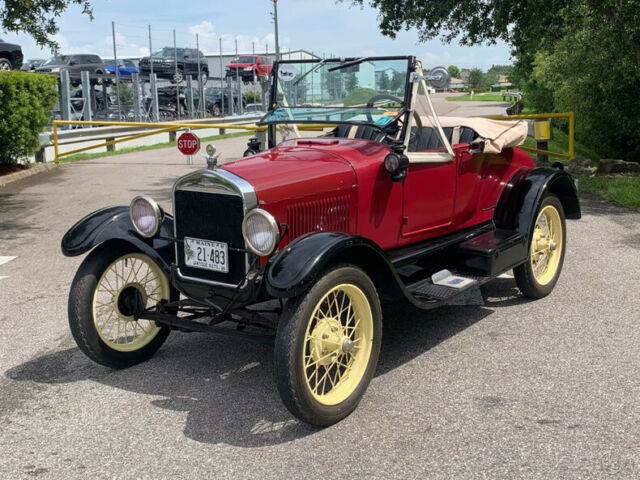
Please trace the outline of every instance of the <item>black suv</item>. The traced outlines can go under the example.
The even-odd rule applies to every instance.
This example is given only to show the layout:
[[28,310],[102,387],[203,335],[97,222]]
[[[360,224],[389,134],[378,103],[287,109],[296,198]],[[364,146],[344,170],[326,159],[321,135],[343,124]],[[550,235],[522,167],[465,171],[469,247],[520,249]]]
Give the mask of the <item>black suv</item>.
[[[198,49],[165,47],[155,52],[151,57],[143,57],[139,62],[140,75],[150,75],[151,71],[151,63],[153,63],[153,72],[160,78],[170,79],[179,83],[188,75],[192,75],[195,80],[200,72],[202,79],[205,84],[210,73],[206,57]],[[176,72],[176,57],[177,59],[177,75]]]
[[20,45],[7,43],[0,39],[0,71],[5,70],[20,69],[23,61],[23,55]]

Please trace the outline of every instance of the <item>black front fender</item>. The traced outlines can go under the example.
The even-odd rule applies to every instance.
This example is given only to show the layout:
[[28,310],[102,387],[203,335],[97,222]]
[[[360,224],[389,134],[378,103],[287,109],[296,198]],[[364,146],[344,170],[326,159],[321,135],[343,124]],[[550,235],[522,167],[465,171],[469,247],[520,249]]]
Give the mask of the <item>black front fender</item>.
[[116,241],[129,243],[153,259],[169,276],[171,263],[173,263],[175,258],[173,238],[173,217],[165,213],[159,234],[154,239],[147,239],[138,235],[131,222],[129,215],[129,206],[112,206],[93,212],[79,221],[66,232],[61,241],[61,251],[66,256],[77,256],[107,242]]
[[527,171],[521,171],[515,174],[503,191],[495,210],[494,223],[500,228],[518,231],[528,236],[533,229],[537,213],[543,200],[548,193],[554,194],[560,199],[567,219],[581,219],[581,211],[576,188],[572,177],[565,170],[543,167]]
[[299,237],[270,259],[267,266],[266,287],[270,294],[277,297],[291,297],[299,295],[310,288],[318,279],[322,272],[332,264],[347,263],[360,267],[370,276],[380,291],[391,296],[405,295],[403,287],[394,267],[383,250],[372,241],[362,237],[339,232],[316,232]]

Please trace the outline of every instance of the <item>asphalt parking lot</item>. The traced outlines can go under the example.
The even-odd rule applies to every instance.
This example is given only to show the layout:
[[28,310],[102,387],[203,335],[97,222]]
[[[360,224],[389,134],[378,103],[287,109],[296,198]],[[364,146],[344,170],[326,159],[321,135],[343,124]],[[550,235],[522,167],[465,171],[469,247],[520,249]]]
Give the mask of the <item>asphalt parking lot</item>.
[[[338,425],[318,430],[295,421],[281,403],[273,380],[272,347],[239,339],[198,334],[173,333],[153,360],[125,371],[111,371],[90,362],[76,347],[68,330],[66,309],[68,289],[81,258],[64,258],[58,245],[65,230],[84,215],[105,205],[127,203],[135,194],[150,193],[169,209],[172,180],[192,169],[176,152],[159,150],[71,164],[0,188],[0,478],[392,478],[639,478],[640,467],[640,214],[585,195],[582,199],[583,220],[568,222],[568,246],[562,278],[551,296],[531,303],[519,295],[511,278],[499,278],[486,286],[484,305],[448,307],[426,313],[396,306],[386,310],[382,356],[375,378],[357,411]],[[222,153],[236,151],[246,139],[217,142]]]

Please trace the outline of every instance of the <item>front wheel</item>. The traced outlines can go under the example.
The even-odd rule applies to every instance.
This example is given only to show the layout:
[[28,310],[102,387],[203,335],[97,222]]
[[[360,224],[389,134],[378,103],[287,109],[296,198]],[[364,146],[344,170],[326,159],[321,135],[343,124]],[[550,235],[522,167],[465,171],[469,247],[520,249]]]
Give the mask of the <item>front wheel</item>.
[[543,201],[537,214],[536,221],[530,240],[529,255],[527,262],[513,269],[516,283],[523,295],[530,298],[537,299],[547,296],[553,290],[562,270],[566,246],[566,230],[564,210],[560,201],[555,195],[548,195]]
[[135,313],[150,307],[162,300],[171,300],[171,289],[167,276],[150,257],[132,249],[120,246],[104,246],[93,251],[82,263],[73,281],[69,295],[68,312],[71,332],[79,348],[90,358],[100,364],[113,368],[125,368],[147,360],[157,351],[167,338],[170,330],[166,327],[159,327],[155,322],[147,320],[136,320]]
[[311,290],[301,296],[288,300],[278,326],[275,347],[275,371],[278,389],[285,405],[298,418],[313,425],[327,426],[342,420],[356,408],[374,374],[380,350],[382,330],[382,313],[376,289],[369,277],[361,269],[351,266],[338,266],[324,274]]

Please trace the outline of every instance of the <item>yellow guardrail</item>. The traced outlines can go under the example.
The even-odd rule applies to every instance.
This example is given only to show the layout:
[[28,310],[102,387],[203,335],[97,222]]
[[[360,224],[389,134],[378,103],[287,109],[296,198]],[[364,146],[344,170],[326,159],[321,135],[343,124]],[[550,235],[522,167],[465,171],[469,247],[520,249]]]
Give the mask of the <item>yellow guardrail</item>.
[[[54,149],[54,161],[58,165],[61,157],[72,155],[99,148],[108,147],[116,144],[164,133],[181,130],[212,129],[230,129],[256,131],[264,131],[268,127],[251,124],[201,123],[151,122],[98,121],[63,120],[54,120],[52,123],[52,137]],[[107,141],[97,144],[79,148],[63,152],[59,152],[59,147],[58,130],[60,126],[91,126],[98,127],[102,126],[123,127],[137,127],[151,129],[153,130]],[[327,127],[327,125],[319,124],[305,124],[297,126],[300,130],[311,131],[320,131]],[[97,136],[101,132],[96,132]],[[93,141],[89,139],[86,141]]]
[[575,157],[575,116],[574,112],[566,112],[562,113],[527,114],[515,115],[509,115],[487,116],[486,118],[501,120],[537,119],[544,120],[556,118],[566,118],[568,121],[568,153],[556,152],[539,148],[520,146],[521,149],[534,153],[568,159]]
[[[195,123],[155,122],[151,123],[147,122],[98,121],[62,120],[54,120],[52,123],[52,137],[54,148],[54,160],[57,165],[61,157],[75,154],[98,148],[107,147],[120,143],[158,134],[181,130],[210,129],[214,128],[225,129],[236,129],[254,131],[262,131],[267,127],[254,125],[214,123],[209,124]],[[59,152],[58,131],[58,127],[63,125],[90,126],[137,127],[155,129],[148,132],[140,133],[108,141],[98,144],[71,150],[64,152]]]
[[[54,149],[54,160],[57,165],[61,157],[75,154],[98,148],[109,147],[116,144],[158,134],[181,130],[214,129],[231,129],[255,131],[265,131],[266,127],[253,124],[197,123],[152,122],[94,121],[66,120],[53,120],[52,125],[52,137]],[[59,152],[58,131],[59,126],[74,126],[94,126],[135,127],[145,128],[154,130],[103,142],[99,144],[83,147],[63,152]],[[521,149],[534,153],[562,158],[571,158],[575,156],[575,116],[573,111],[564,113],[533,114],[513,115],[499,115],[485,117],[498,120],[541,119],[568,118],[568,153],[556,152],[539,148],[521,146]],[[305,131],[319,131],[331,126],[323,124],[299,124],[298,129]]]

